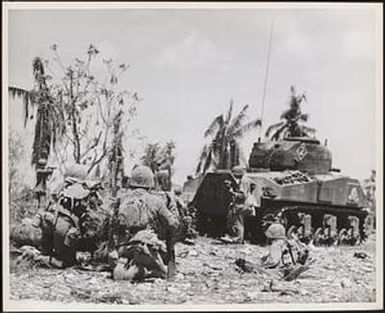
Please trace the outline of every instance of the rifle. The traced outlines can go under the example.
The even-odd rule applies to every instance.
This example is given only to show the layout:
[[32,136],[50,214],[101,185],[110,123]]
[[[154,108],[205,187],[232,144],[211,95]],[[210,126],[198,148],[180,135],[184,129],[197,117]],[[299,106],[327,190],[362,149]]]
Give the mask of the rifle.
[[[116,222],[118,211],[120,204],[120,200],[117,196],[117,161],[113,159],[112,174],[112,204],[111,204],[113,212],[111,217],[110,218],[109,222],[108,237],[108,251],[110,252],[114,250],[115,250],[116,246],[114,238],[114,229]],[[114,149],[116,153],[116,144],[114,148]]]
[[286,241],[286,245],[288,249],[288,251],[290,255],[291,259],[293,263],[293,265],[296,265],[296,261],[294,256],[292,248],[293,248],[291,243],[287,240]]

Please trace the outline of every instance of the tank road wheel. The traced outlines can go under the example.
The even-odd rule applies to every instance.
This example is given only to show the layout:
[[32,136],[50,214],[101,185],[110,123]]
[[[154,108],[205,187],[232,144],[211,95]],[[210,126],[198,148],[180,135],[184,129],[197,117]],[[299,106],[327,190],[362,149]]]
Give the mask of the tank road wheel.
[[336,246],[339,244],[338,237],[338,235],[336,235],[336,236],[331,238],[332,242],[331,241],[331,245]]
[[352,237],[350,241],[350,243],[352,246],[359,245],[362,241],[360,236],[356,237]]
[[341,245],[345,244],[346,242],[347,230],[344,228],[340,230],[338,236],[338,244]]
[[322,228],[319,228],[315,231],[314,236],[313,242],[314,246],[320,246],[321,244],[321,238],[322,232]]
[[292,238],[293,234],[296,235],[297,233],[297,227],[293,225],[288,229],[287,234],[287,238],[290,239]]

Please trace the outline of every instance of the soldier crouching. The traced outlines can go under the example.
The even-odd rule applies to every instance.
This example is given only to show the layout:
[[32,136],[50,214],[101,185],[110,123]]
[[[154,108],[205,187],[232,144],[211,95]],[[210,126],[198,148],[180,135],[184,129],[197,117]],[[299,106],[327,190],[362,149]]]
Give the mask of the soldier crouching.
[[[62,268],[72,266],[78,263],[77,255],[79,251],[91,251],[95,249],[97,245],[96,240],[98,231],[103,223],[103,219],[99,212],[97,212],[99,203],[92,207],[92,198],[98,198],[97,194],[98,182],[87,180],[86,169],[83,175],[73,175],[68,169],[65,174],[65,178],[64,187],[59,197],[58,202],[50,202],[47,207],[40,208],[33,219],[25,219],[21,224],[14,227],[11,236],[12,241],[18,246],[31,245],[39,249],[42,254],[49,257],[49,265]],[[95,243],[93,248],[90,243]],[[74,168],[69,169],[74,171]]]
[[152,171],[148,167],[140,166],[133,169],[130,180],[128,193],[121,199],[120,204],[116,211],[115,217],[112,226],[113,230],[113,234],[112,238],[115,249],[108,254],[112,268],[113,279],[118,280],[140,280],[149,277],[171,278],[175,273],[175,253],[174,249],[175,241],[174,235],[179,225],[178,220],[166,207],[163,201],[149,192],[154,186],[154,180]]
[[285,228],[281,222],[280,216],[279,215],[274,218],[274,220],[268,227],[265,233],[269,250],[267,254],[263,256],[261,260],[264,267],[268,269],[279,268],[290,268],[295,265],[304,265],[308,261],[309,255],[309,251],[306,245],[300,242],[298,238],[293,237],[288,239],[286,236]]

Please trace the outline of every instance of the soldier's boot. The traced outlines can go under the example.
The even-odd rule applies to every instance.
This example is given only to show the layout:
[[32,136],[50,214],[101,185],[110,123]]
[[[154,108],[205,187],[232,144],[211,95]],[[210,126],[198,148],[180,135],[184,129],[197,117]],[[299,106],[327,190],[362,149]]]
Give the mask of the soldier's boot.
[[228,222],[227,222],[230,233],[230,236],[226,235],[220,238],[221,241],[225,243],[232,244],[243,244],[244,242],[244,225],[243,216],[240,214],[235,217],[233,215],[230,219],[228,216]]
[[239,215],[236,220],[233,227],[234,228],[234,232],[233,243],[238,244],[243,244],[244,242],[244,225],[243,216],[241,215]]

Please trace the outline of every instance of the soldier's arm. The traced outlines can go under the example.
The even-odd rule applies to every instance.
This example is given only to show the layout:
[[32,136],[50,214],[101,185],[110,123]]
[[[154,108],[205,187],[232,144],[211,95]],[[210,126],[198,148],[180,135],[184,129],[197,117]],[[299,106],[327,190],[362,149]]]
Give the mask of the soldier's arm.
[[166,206],[162,203],[159,208],[158,213],[159,216],[162,221],[162,222],[167,228],[171,232],[175,231],[179,226],[179,222],[176,216],[169,210],[168,210]]
[[234,198],[235,196],[235,200],[244,202],[246,200],[246,196],[245,193],[240,190],[234,190],[233,193]]

